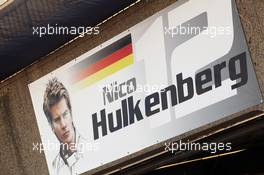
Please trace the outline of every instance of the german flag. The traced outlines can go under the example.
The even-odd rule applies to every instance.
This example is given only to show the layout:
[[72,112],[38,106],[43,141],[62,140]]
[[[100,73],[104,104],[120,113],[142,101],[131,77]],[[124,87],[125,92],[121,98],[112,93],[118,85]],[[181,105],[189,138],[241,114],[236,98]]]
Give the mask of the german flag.
[[73,84],[73,89],[82,89],[91,85],[115,73],[129,65],[133,64],[133,55],[131,39],[131,35],[128,35],[123,38],[108,46],[96,53],[92,55],[70,68],[71,80],[71,84]]

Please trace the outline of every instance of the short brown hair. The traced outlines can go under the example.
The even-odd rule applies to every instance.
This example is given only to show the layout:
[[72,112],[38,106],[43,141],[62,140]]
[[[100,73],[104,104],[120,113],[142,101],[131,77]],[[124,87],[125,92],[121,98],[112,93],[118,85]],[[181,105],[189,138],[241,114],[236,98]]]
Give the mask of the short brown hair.
[[52,125],[52,117],[50,112],[50,108],[57,103],[63,98],[65,98],[66,102],[67,105],[70,111],[70,113],[72,113],[70,100],[68,91],[67,90],[63,84],[56,78],[52,78],[48,83],[46,87],[46,89],[44,95],[43,109],[49,123],[50,124]]

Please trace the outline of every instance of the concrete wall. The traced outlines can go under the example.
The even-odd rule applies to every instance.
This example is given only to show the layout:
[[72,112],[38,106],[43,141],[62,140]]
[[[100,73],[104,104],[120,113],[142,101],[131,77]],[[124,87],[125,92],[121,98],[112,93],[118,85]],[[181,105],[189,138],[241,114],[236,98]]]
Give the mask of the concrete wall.
[[[0,84],[0,141],[1,145],[0,152],[0,174],[24,174],[22,175],[49,174],[44,155],[32,150],[33,146],[32,143],[41,142],[33,107],[27,85],[50,72],[93,48],[146,18],[177,0],[143,0],[139,3],[115,17],[101,26],[101,34],[97,36],[88,36],[76,40],[42,59],[37,63],[33,65],[9,79]],[[239,10],[241,18],[257,75],[263,93],[264,91],[264,29],[264,0],[236,0]],[[240,114],[253,110],[258,109],[264,110],[264,105],[260,105],[246,110],[239,113]]]

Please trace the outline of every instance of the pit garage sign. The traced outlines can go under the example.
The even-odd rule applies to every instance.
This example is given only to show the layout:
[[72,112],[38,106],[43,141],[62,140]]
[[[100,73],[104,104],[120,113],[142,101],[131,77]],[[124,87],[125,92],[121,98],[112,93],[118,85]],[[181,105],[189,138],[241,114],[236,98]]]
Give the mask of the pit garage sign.
[[[254,71],[249,52],[234,1],[230,0],[181,0],[107,41],[47,75],[33,82],[29,86],[35,113],[50,174],[79,174],[126,156],[158,143],[205,125],[262,102],[262,98]],[[78,146],[71,150],[62,146],[74,144]],[[57,146],[49,146],[53,143]]]

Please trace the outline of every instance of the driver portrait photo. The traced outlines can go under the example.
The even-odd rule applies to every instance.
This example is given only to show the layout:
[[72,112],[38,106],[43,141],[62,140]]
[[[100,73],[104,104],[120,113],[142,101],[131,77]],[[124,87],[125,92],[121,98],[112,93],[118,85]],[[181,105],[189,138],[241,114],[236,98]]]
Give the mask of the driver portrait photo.
[[71,103],[70,99],[69,94],[65,86],[56,78],[52,78],[48,83],[44,95],[43,110],[50,126],[53,132],[57,138],[60,144],[60,148],[59,152],[55,158],[52,163],[52,167],[56,175],[76,175],[79,167],[79,162],[83,159],[84,155],[84,145],[86,141],[77,131],[73,122],[72,109]]

